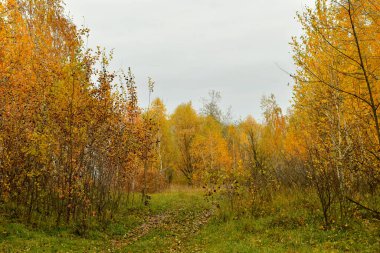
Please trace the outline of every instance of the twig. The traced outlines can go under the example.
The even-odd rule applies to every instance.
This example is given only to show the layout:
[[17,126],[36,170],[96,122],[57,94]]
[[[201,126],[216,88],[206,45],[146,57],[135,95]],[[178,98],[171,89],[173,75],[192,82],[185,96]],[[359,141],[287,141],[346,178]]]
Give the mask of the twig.
[[372,208],[367,207],[360,203],[354,200],[347,196],[346,195],[346,199],[355,204],[359,206],[364,209],[373,213],[375,218],[379,220],[380,220],[380,212],[376,210],[370,209]]

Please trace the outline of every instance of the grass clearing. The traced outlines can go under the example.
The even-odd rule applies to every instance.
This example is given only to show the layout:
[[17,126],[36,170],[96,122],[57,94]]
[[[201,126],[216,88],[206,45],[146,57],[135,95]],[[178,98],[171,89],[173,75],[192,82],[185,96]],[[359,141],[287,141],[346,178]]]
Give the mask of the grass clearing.
[[176,187],[165,192],[152,195],[150,207],[130,207],[114,217],[114,221],[104,228],[92,229],[83,237],[75,235],[72,228],[46,229],[29,227],[4,217],[0,218],[0,252],[153,252],[187,252],[359,252],[377,252],[380,247],[380,225],[378,221],[372,220],[351,220],[345,229],[334,228],[325,231],[322,226],[322,216],[315,198],[297,193],[278,195],[260,216],[255,217],[247,215],[237,216],[225,209],[221,210],[212,207],[211,203],[205,200],[201,190],[188,188],[180,188]]

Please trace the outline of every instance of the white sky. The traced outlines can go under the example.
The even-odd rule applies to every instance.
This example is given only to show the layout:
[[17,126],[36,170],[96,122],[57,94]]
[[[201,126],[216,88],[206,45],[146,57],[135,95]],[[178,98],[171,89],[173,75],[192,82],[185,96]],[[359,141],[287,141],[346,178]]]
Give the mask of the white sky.
[[196,109],[202,105],[201,98],[207,97],[209,89],[220,91],[222,96],[222,107],[226,110],[230,105],[235,119],[244,118],[249,114],[261,120],[260,98],[273,92],[285,111],[291,97],[291,79],[275,65],[277,64],[290,72],[294,70],[289,43],[292,36],[300,34],[300,26],[295,19],[296,12],[304,10],[306,5],[311,5],[313,0],[137,0],[66,0],[66,10],[78,26],[84,25],[91,29],[89,43],[89,47],[102,46],[109,50],[114,48],[114,59],[111,67],[116,70],[131,67],[136,77],[139,89],[140,106],[146,107],[148,90],[146,85],[148,75],[156,81],[154,97],[161,97],[171,113],[178,104],[192,100]]

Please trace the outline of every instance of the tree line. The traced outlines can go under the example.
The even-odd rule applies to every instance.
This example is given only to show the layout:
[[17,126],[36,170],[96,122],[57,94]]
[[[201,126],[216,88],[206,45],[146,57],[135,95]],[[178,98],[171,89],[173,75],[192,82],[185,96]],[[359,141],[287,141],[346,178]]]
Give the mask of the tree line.
[[21,1],[9,0],[0,2],[0,166],[0,204],[6,207],[6,212],[15,217],[22,217],[25,221],[36,223],[49,217],[55,220],[57,225],[75,223],[85,227],[92,216],[103,222],[110,219],[122,201],[126,194],[142,189],[144,170],[139,169],[152,155],[154,148],[155,125],[150,118],[146,116],[138,105],[135,79],[131,71],[124,73],[115,73],[108,68],[112,55],[99,48],[92,50],[85,47],[85,41],[89,31],[85,29],[78,29],[64,13],[63,3],[59,0],[29,0]]
[[[292,76],[295,82],[291,107],[285,115],[272,94],[262,98],[263,123],[258,122],[252,117],[234,122],[220,108],[220,93],[212,90],[198,113],[190,102],[179,105],[172,113],[168,113],[162,100],[154,99],[145,110],[138,106],[135,78],[130,70],[125,73],[115,73],[108,67],[112,56],[99,48],[95,50],[86,48],[84,41],[89,32],[86,28],[78,29],[64,13],[63,3],[59,0],[9,0],[0,2],[0,204],[6,213],[34,222],[49,217],[55,220],[57,225],[74,222],[85,227],[90,219],[108,221],[116,213],[120,206],[136,200],[149,205],[149,193],[163,190],[173,182],[204,187],[206,196],[212,199],[222,199],[232,211],[255,214],[281,190],[298,190],[315,193],[319,200],[326,229],[337,219],[341,224],[357,214],[358,208],[379,219],[378,203],[380,174],[380,140],[379,117],[380,96],[379,79],[379,26],[380,2],[376,0],[315,0],[315,6],[297,16],[303,28],[303,35],[292,40],[293,56],[297,69]],[[151,96],[154,83],[150,78],[147,85]],[[141,199],[134,200],[136,192],[140,192]]]

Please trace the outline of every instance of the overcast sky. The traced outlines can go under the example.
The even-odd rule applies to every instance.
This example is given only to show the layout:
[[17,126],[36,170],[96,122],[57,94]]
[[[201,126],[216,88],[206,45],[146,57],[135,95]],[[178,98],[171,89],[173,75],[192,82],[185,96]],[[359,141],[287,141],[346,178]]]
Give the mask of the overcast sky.
[[249,114],[261,120],[260,98],[273,92],[284,111],[289,105],[292,80],[275,65],[279,65],[290,72],[294,70],[289,43],[292,36],[299,35],[301,29],[295,18],[296,12],[304,10],[306,5],[310,5],[313,0],[136,0],[66,0],[66,9],[77,25],[84,25],[91,29],[89,46],[103,45],[106,49],[114,49],[114,59],[111,67],[116,70],[131,67],[137,79],[141,106],[147,107],[147,76],[152,77],[156,82],[154,96],[162,98],[170,113],[178,104],[192,100],[196,109],[202,106],[202,97],[207,97],[209,89],[220,91],[222,96],[222,107],[226,110],[230,105],[235,119],[244,118]]

